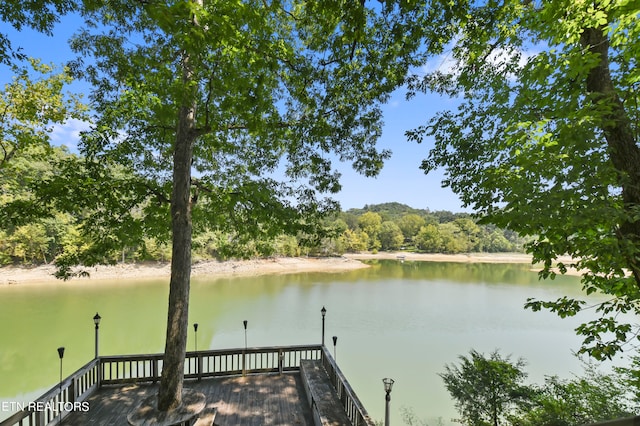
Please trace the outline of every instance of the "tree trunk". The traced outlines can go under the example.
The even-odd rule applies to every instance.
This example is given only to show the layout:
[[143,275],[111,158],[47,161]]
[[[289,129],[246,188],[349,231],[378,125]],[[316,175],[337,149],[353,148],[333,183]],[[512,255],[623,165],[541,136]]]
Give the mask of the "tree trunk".
[[[172,254],[170,288],[165,348],[161,380],[158,395],[157,409],[166,412],[181,405],[182,395],[188,326],[188,314],[190,283],[192,230],[191,209],[191,169],[194,141],[196,137],[195,122],[195,105],[189,96],[185,95],[185,105],[181,106],[179,113],[173,164],[173,186],[171,202],[172,240]],[[183,60],[183,80],[188,83],[192,76],[187,56]]]
[[637,145],[632,127],[628,115],[612,81],[608,56],[609,50],[609,41],[602,28],[586,28],[581,35],[581,43],[584,48],[599,56],[599,64],[590,70],[586,80],[586,88],[588,93],[593,96],[595,108],[604,107],[607,111],[602,120],[601,128],[608,145],[611,160],[613,165],[620,174],[620,179],[622,190],[622,197],[626,216],[619,225],[618,238],[621,244],[621,250],[627,261],[627,265],[632,272],[637,284],[640,288],[640,266],[638,257],[640,246],[640,221],[633,219],[636,215],[635,209],[640,208],[640,149]]

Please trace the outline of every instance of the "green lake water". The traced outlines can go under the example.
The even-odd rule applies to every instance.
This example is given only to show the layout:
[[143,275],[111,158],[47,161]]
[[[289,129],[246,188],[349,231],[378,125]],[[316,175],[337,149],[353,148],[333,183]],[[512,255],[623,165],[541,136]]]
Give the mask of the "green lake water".
[[[553,281],[540,281],[529,265],[375,261],[370,268],[338,273],[310,273],[192,280],[190,324],[198,323],[198,350],[244,347],[243,319],[248,321],[247,339],[249,346],[264,346],[317,343],[321,340],[321,307],[326,306],[326,344],[334,351],[331,336],[337,336],[336,357],[340,367],[372,417],[377,420],[384,419],[383,377],[395,379],[391,402],[392,424],[401,425],[401,407],[412,408],[418,417],[434,424],[439,417],[448,425],[456,413],[438,373],[472,348],[486,353],[499,348],[502,353],[527,359],[530,381],[541,383],[545,375],[557,374],[564,378],[581,372],[581,364],[572,354],[581,342],[572,331],[584,318],[561,319],[547,312],[537,313],[522,309],[527,297],[554,299],[563,295],[580,295],[580,286],[578,277],[559,277]],[[59,377],[58,346],[66,347],[63,368],[65,377],[94,357],[94,327],[92,318],[98,311],[102,317],[100,328],[100,351],[101,355],[163,352],[169,280],[136,280],[74,285],[73,281],[34,286],[0,286],[0,401],[31,401],[56,383]],[[194,331],[190,325],[188,349],[194,350]],[[0,411],[0,420],[12,413]]]

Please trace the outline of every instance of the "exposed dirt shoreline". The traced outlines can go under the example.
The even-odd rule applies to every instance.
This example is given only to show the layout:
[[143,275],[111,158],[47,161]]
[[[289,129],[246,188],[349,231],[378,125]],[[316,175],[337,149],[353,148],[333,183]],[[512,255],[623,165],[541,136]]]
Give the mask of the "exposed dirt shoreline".
[[[193,265],[192,272],[193,276],[250,276],[266,274],[277,274],[307,272],[337,272],[369,267],[359,260],[382,259],[398,259],[402,257],[406,260],[420,261],[484,263],[531,263],[531,256],[518,253],[507,253],[491,254],[481,253],[450,255],[440,254],[421,254],[401,252],[395,253],[386,253],[373,254],[367,253],[346,255],[341,257],[319,258],[298,257],[294,258],[270,258],[266,259],[217,261],[213,260],[199,262]],[[106,280],[160,278],[169,278],[171,266],[167,263],[154,263],[122,264],[87,268],[90,277],[74,278],[69,283],[76,285],[84,283]],[[51,264],[32,268],[8,266],[0,268],[0,288],[16,285],[32,285],[59,282],[53,275],[55,269]]]

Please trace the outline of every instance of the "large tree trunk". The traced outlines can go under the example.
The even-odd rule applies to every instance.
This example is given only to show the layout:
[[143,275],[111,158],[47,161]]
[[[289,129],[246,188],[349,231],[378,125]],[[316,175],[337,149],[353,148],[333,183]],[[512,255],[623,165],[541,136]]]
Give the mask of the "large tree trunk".
[[[180,107],[174,152],[173,177],[173,186],[171,202],[172,240],[172,254],[170,288],[165,348],[161,382],[159,388],[157,409],[167,411],[181,405],[188,326],[188,314],[190,283],[192,230],[191,209],[191,167],[194,141],[196,137],[195,122],[195,104]],[[184,58],[184,80],[188,81],[191,77],[187,58]]]
[[610,158],[615,168],[619,171],[622,190],[622,197],[626,216],[619,225],[617,234],[620,242],[620,248],[627,261],[627,265],[640,288],[640,266],[638,257],[640,253],[640,221],[636,220],[636,211],[640,206],[640,153],[628,115],[611,79],[609,60],[609,41],[602,28],[588,28],[583,31],[581,38],[581,43],[584,48],[599,56],[599,64],[590,70],[586,80],[587,92],[593,96],[595,109],[604,107],[607,112],[603,118],[601,127],[609,148]]

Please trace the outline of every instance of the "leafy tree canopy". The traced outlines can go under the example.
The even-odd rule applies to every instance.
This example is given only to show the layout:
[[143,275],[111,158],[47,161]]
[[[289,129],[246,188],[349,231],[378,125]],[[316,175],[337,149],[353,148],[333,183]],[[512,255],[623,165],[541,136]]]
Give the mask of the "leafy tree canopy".
[[[633,326],[616,316],[622,312],[640,313],[640,151],[638,145],[639,104],[640,3],[636,1],[601,1],[589,2],[566,0],[549,2],[508,0],[466,3],[457,18],[448,22],[457,29],[449,42],[447,67],[411,79],[411,94],[421,91],[433,91],[457,98],[460,102],[458,109],[440,112],[426,124],[407,133],[408,138],[420,142],[431,136],[435,142],[422,166],[426,173],[443,166],[447,174],[443,184],[452,188],[464,202],[489,222],[533,238],[528,247],[535,260],[545,262],[543,277],[553,277],[552,263],[558,256],[567,254],[576,259],[573,265],[582,272],[585,293],[601,292],[614,297],[597,308],[603,316],[577,329],[584,337],[582,350],[598,358],[611,357],[638,333]],[[574,315],[586,305],[583,301],[563,298],[554,302],[529,301],[528,306],[534,309],[548,308],[562,315]],[[560,264],[560,273],[568,266]]]
[[447,389],[453,398],[464,423],[473,426],[497,426],[505,424],[505,420],[518,404],[529,397],[531,389],[523,384],[528,374],[524,371],[525,362],[521,359],[513,363],[509,357],[504,357],[496,350],[488,356],[471,349],[469,356],[461,356],[459,365],[453,364],[445,366],[445,372],[440,374]]
[[72,81],[66,70],[60,71],[51,66],[32,59],[28,65],[20,67],[16,65],[11,66],[14,75],[12,81],[5,84],[0,93],[0,208],[0,221],[5,229],[28,222],[34,218],[47,215],[47,211],[37,207],[39,203],[33,188],[43,180],[53,175],[52,166],[61,155],[60,151],[51,147],[51,133],[54,125],[60,125],[72,118],[81,119],[86,115],[86,107],[80,101],[80,97],[65,92],[64,87]]
[[[556,376],[546,376],[543,384],[527,384],[523,382],[527,375],[522,358],[515,362],[495,351],[487,356],[472,349],[468,356],[459,356],[460,363],[445,366],[445,372],[440,375],[453,399],[464,424],[479,426],[577,426],[632,416],[638,408],[637,393],[637,370],[633,368],[618,368],[606,373],[601,371],[592,363],[584,363],[584,374],[568,379],[561,379]],[[631,358],[635,368],[638,363],[638,355]],[[408,411],[408,418],[415,419]]]
[[[95,88],[91,98],[95,113],[95,126],[84,136],[81,151],[87,158],[86,170],[73,165],[60,178],[80,183],[82,192],[104,195],[106,205],[113,207],[124,197],[126,205],[116,210],[119,222],[130,225],[120,238],[142,237],[141,227],[153,235],[167,235],[178,105],[194,101],[195,115],[191,194],[194,230],[205,229],[239,230],[237,239],[274,234],[288,227],[310,225],[313,212],[335,209],[335,203],[317,196],[340,190],[339,177],[330,158],[352,163],[354,168],[365,175],[376,175],[389,153],[375,148],[382,121],[380,106],[404,79],[409,66],[417,64],[420,41],[406,36],[409,27],[424,19],[425,11],[408,11],[390,3],[381,8],[340,2],[204,2],[203,6],[179,0],[175,2],[109,3],[109,9],[87,9],[87,27],[71,43],[81,57],[71,65],[77,77],[89,79]],[[93,180],[83,179],[81,175],[98,176],[109,175],[111,191],[102,191]],[[116,164],[135,173],[112,176],[103,170]],[[187,82],[181,77],[187,53],[191,72]],[[133,220],[128,212],[144,212],[143,218]],[[94,235],[98,242],[102,231]]]

